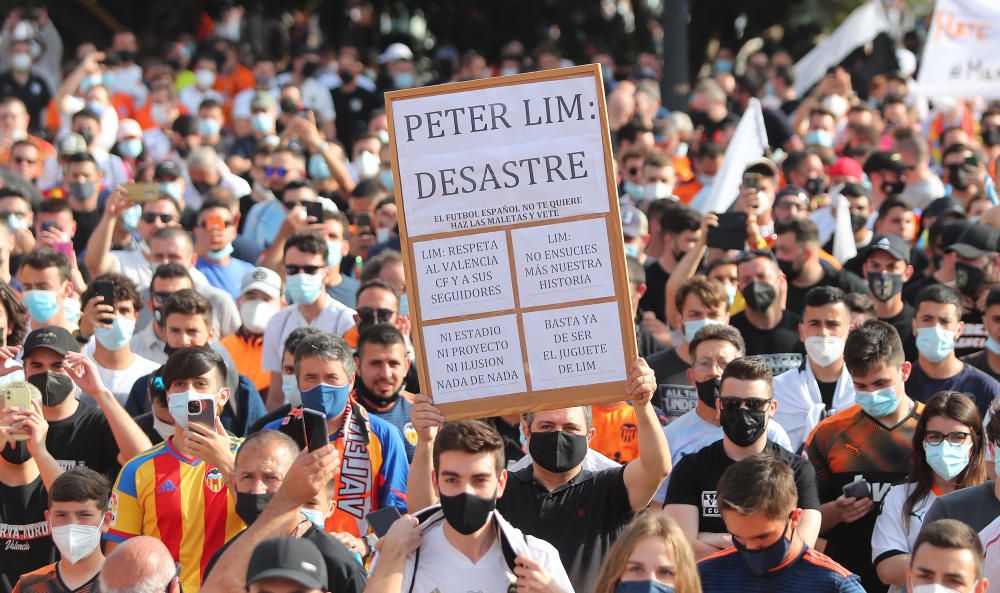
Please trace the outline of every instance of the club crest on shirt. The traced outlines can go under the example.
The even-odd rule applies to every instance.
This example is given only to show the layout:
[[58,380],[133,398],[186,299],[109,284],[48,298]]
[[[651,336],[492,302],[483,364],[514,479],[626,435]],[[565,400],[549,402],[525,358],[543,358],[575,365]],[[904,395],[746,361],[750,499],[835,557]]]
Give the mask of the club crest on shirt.
[[112,492],[109,498],[108,506],[108,510],[111,514],[111,524],[112,526],[116,525],[118,512],[119,502],[117,494],[118,493]]
[[223,477],[219,469],[213,468],[205,475],[205,483],[212,492],[217,493],[221,491],[225,485]]
[[717,497],[717,491],[703,491],[701,494],[701,498],[702,516],[719,516]]
[[622,442],[629,443],[633,442],[637,436],[637,425],[630,423],[626,423],[621,426],[619,431]]
[[416,446],[418,439],[418,435],[411,422],[407,422],[403,428],[403,435],[406,441],[411,445]]

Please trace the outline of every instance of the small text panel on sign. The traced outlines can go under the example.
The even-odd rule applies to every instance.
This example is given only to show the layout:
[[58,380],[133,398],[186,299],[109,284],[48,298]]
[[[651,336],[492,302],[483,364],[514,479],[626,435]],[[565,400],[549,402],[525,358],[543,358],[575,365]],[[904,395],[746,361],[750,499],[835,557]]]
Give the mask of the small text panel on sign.
[[514,309],[514,299],[511,285],[507,242],[505,232],[497,232],[467,235],[418,242],[414,244],[415,265],[420,269],[417,278],[421,297],[419,302],[421,319],[428,320]]
[[627,380],[617,303],[610,302],[590,305],[524,313],[525,344],[527,348],[532,385],[537,390],[542,390]]
[[523,308],[610,297],[616,294],[609,255],[607,223],[604,218],[599,218],[516,230],[511,233],[517,269],[520,304]]
[[436,404],[503,395],[522,393],[526,390],[523,362],[516,317],[512,314],[423,327],[424,345],[427,354],[429,375]]

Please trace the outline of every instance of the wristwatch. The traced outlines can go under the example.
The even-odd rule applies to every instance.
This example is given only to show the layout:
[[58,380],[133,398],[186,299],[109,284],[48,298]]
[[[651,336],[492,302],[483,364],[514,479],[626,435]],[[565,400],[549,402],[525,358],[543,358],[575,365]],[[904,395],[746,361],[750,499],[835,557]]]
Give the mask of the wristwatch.
[[371,533],[364,536],[361,540],[364,542],[367,549],[365,557],[369,557],[374,553],[375,549],[375,545],[378,541],[378,537],[373,533]]

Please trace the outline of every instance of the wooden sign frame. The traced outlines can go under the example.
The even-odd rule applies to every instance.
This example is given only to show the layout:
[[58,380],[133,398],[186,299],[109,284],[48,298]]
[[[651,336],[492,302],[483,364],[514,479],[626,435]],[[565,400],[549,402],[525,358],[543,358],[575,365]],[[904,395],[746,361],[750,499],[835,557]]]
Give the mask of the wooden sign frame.
[[[592,64],[545,71],[395,91],[385,94],[399,230],[413,331],[412,335],[421,390],[424,394],[434,397],[423,333],[424,328],[471,319],[482,319],[506,315],[516,315],[526,390],[518,393],[437,404],[448,419],[477,418],[624,400],[629,367],[637,357],[634,317],[630,295],[619,207],[601,66]],[[596,87],[608,204],[607,213],[597,213],[424,235],[411,241],[407,227],[393,110],[395,104],[411,99],[507,86],[571,79],[592,78]],[[521,307],[512,230],[594,219],[603,220],[607,229],[614,290],[613,296],[544,306]],[[613,302],[617,307],[622,342],[624,378],[620,381],[539,390],[533,389],[524,330],[524,313],[590,305]],[[506,234],[514,307],[488,313],[422,320],[415,249],[420,242],[498,231]]]

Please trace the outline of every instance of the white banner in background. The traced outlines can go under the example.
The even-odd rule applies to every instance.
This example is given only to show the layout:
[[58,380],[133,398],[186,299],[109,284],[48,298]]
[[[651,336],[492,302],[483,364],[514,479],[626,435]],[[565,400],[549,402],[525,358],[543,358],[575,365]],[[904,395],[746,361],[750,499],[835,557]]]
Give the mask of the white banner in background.
[[922,54],[915,92],[925,96],[985,97],[990,98],[1000,97],[1000,3],[996,0],[938,0],[933,16],[932,24]]
[[726,149],[722,166],[718,173],[709,193],[705,199],[696,201],[690,205],[699,212],[725,212],[737,199],[744,169],[752,162],[761,158],[768,145],[767,135],[764,125],[760,102],[756,98],[752,98],[737,127]]
[[833,33],[817,45],[793,66],[795,79],[794,86],[800,96],[805,95],[811,87],[821,79],[829,68],[840,63],[855,49],[873,40],[879,33],[889,30],[890,24],[879,0],[872,0],[853,11]]

